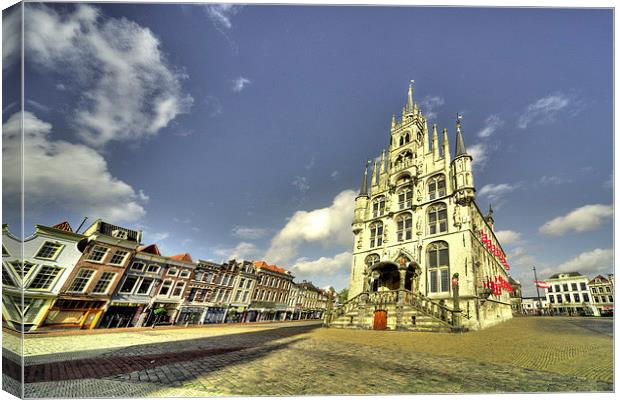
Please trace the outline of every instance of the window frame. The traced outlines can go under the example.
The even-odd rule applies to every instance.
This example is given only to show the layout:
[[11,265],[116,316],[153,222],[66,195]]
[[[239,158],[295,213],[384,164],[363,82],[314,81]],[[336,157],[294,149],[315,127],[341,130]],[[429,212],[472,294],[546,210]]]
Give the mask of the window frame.
[[[397,190],[397,194],[398,210],[405,210],[411,208],[413,204],[413,198],[414,192],[412,184],[407,184],[406,186],[402,187]],[[402,194],[402,200],[400,199]]]
[[[65,268],[55,265],[41,265],[37,270],[36,274],[30,280],[27,287],[28,290],[37,291],[50,291],[58,281],[64,272]],[[38,277],[42,274],[44,268],[49,268],[57,270],[57,274],[50,280],[48,286],[41,288],[33,288],[32,286],[35,282]]]
[[[450,256],[448,243],[444,241],[437,241],[429,244],[426,250],[426,266],[428,273],[428,292],[432,294],[441,294],[450,293]],[[442,264],[442,253],[445,249],[446,254],[447,264]],[[434,257],[436,265],[432,265],[432,257]],[[445,271],[447,277],[446,280],[442,279]],[[444,281],[446,286],[444,289]]]
[[[430,205],[426,213],[427,219],[427,231],[428,235],[435,235],[448,233],[448,216],[447,207],[445,203],[441,202]],[[441,222],[445,222],[445,226],[444,230],[441,230]],[[440,212],[441,214],[445,213],[445,219],[440,218]],[[431,218],[431,215],[435,215],[434,222]]]
[[[153,286],[156,281],[154,278],[144,277],[142,277],[142,278],[137,286],[134,291],[134,294],[140,296],[149,296],[149,295],[152,290]],[[148,285],[148,290],[144,293],[140,293],[140,289],[146,280],[150,280],[149,287]]]
[[[52,261],[56,260],[65,246],[65,244],[58,241],[54,242],[50,240],[47,240],[43,242],[43,243],[39,248],[35,254],[34,258],[44,260]],[[53,256],[49,257],[43,257],[39,255],[39,254],[47,244],[50,244],[54,246],[60,246],[58,247],[57,247]]]
[[382,221],[376,221],[371,223],[369,227],[370,235],[370,248],[374,248],[382,246],[383,240],[384,225]]
[[[111,249],[107,247],[95,244],[90,250],[88,256],[84,260],[93,263],[103,264],[105,259],[110,251]],[[105,249],[105,251],[99,260],[96,260],[91,258],[93,254],[96,250],[98,248]]]
[[[446,196],[447,190],[446,183],[446,179],[444,174],[438,174],[431,177],[427,180],[428,196],[429,200],[436,200]],[[442,194],[438,185],[443,181],[443,192]],[[434,190],[431,191],[431,186],[434,185]]]
[[[398,215],[395,220],[396,224],[396,228],[397,240],[399,242],[408,241],[413,239],[413,217],[411,213],[406,212]],[[407,220],[410,223],[407,227]]]
[[[130,253],[129,251],[118,249],[117,248],[110,258],[108,262],[108,264],[116,266],[122,266],[125,262]],[[120,262],[112,262],[119,252],[121,252],[125,253],[122,258]]]
[[[108,294],[112,285],[112,282],[116,279],[117,273],[110,271],[103,271],[99,278],[93,287],[91,294],[104,294],[102,295]],[[111,275],[111,277],[108,282],[106,287],[104,289],[106,290],[100,291],[95,291],[95,289],[107,274]]]
[[[140,281],[140,277],[139,276],[131,275],[127,275],[120,286],[119,287],[118,293],[121,294],[131,294],[135,291],[138,281]],[[129,279],[135,279],[135,280],[130,290],[126,291],[122,290]]]
[[[92,282],[92,281],[96,275],[97,270],[92,268],[83,267],[78,270],[71,283],[70,284],[67,288],[67,293],[85,293]],[[71,290],[75,282],[78,278],[83,279],[80,275],[82,271],[88,271],[92,272],[85,282],[84,286],[83,286],[82,290]]]
[[[147,264],[141,261],[133,261],[129,269],[129,270],[134,271],[144,272]],[[134,267],[138,264],[142,265],[142,267],[138,269]]]

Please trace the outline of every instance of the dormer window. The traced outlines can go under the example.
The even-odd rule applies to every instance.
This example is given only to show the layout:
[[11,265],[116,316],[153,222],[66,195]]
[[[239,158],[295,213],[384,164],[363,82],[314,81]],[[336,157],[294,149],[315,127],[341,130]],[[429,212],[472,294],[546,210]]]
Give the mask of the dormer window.
[[127,232],[124,230],[119,229],[116,229],[112,230],[112,236],[119,239],[127,239]]

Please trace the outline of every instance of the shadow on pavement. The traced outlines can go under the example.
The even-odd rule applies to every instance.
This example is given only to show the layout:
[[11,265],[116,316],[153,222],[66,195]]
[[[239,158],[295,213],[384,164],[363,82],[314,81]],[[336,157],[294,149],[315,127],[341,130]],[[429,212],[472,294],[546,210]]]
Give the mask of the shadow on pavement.
[[[210,337],[142,345],[135,345],[113,350],[104,354],[93,355],[93,350],[71,353],[72,360],[46,362],[37,364],[27,365],[24,372],[25,383],[52,382],[71,380],[108,378],[117,377],[118,379],[144,381],[166,385],[177,384],[196,377],[181,367],[175,368],[175,364],[205,359],[196,374],[201,376],[237,363],[243,363],[266,355],[274,351],[285,348],[301,339],[292,339],[292,337],[309,332],[322,326],[316,325],[290,326],[252,332],[234,333]],[[19,381],[21,373],[19,364],[3,355],[4,373]],[[163,368],[167,371],[163,373],[143,374],[139,377],[132,373]],[[230,353],[223,363],[221,356],[216,364],[210,366],[209,358]],[[271,343],[276,341],[290,339],[283,343]]]

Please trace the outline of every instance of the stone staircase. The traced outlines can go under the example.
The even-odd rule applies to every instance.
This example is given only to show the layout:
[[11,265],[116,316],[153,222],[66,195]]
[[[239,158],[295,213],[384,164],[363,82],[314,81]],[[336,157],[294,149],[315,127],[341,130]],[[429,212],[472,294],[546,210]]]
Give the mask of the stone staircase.
[[365,292],[351,299],[333,311],[328,317],[326,324],[330,327],[356,329],[373,329],[375,314],[379,310],[387,314],[387,321],[385,329],[392,330],[427,332],[461,332],[465,330],[459,324],[460,311],[455,311],[444,305],[430,299],[419,293],[415,294],[406,290],[396,290],[381,292]]

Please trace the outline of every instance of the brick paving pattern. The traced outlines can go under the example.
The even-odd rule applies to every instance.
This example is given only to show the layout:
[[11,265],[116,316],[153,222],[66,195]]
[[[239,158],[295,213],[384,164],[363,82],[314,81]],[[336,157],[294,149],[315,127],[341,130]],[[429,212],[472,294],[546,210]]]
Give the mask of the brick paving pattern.
[[[272,324],[257,326],[221,326],[64,336],[27,336],[24,351],[26,355],[26,397],[140,397],[275,395],[521,392],[613,391],[613,347],[612,320],[567,318],[515,318],[515,319],[484,331],[461,334],[360,331],[328,329],[312,324]],[[17,381],[4,374],[3,386],[15,388]],[[3,362],[13,363],[14,358],[3,357]]]

